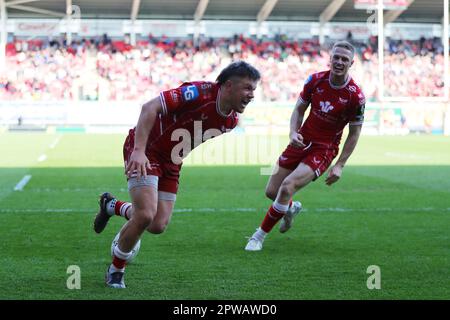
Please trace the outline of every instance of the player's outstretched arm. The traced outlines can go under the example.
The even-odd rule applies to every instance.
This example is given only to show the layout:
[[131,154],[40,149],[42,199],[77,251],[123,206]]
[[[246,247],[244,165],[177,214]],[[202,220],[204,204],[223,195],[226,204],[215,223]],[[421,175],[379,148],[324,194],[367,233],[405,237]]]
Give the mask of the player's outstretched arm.
[[362,125],[349,125],[349,133],[347,137],[340,155],[334,166],[331,167],[328,174],[326,181],[325,181],[328,186],[338,181],[341,176],[343,168],[346,162],[349,158],[354,150],[358,142],[362,127]]
[[305,112],[308,107],[309,104],[306,103],[299,99],[297,102],[290,119],[290,133],[289,135],[290,139],[290,143],[292,146],[299,147],[304,147],[303,139],[302,135],[298,133],[298,130],[302,124]]
[[150,164],[148,159],[145,154],[145,151],[148,137],[153,127],[158,114],[162,111],[162,105],[159,97],[158,97],[151,100],[143,105],[141,111],[135,132],[135,141],[134,148],[126,167],[125,174],[130,178],[134,171],[137,173],[137,177],[146,176],[146,168],[150,168]]

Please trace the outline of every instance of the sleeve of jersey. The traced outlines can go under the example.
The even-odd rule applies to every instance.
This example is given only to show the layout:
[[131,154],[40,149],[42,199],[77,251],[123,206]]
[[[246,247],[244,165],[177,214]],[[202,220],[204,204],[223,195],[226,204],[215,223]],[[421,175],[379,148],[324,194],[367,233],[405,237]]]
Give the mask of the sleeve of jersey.
[[235,114],[232,119],[232,121],[230,129],[234,129],[237,125],[238,127],[239,121],[239,116],[236,114]]
[[354,104],[354,112],[352,117],[349,122],[350,125],[362,125],[364,121],[365,101],[365,97],[362,91],[358,91],[355,95],[354,101],[353,106]]
[[162,114],[164,115],[176,113],[182,109],[186,109],[192,107],[195,103],[200,101],[201,99],[197,86],[193,84],[188,84],[180,87],[161,92],[160,94],[160,98],[162,106]]
[[309,104],[311,100],[312,91],[313,85],[313,77],[311,74],[307,79],[304,84],[303,90],[301,92],[299,96],[299,100],[303,103],[305,104]]

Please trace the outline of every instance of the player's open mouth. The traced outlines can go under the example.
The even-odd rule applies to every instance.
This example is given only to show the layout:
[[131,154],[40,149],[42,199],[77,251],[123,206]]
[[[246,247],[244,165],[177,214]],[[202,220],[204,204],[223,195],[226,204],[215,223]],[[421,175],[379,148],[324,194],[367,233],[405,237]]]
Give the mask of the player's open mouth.
[[344,69],[344,67],[340,67],[334,66],[334,69],[338,71],[343,71]]

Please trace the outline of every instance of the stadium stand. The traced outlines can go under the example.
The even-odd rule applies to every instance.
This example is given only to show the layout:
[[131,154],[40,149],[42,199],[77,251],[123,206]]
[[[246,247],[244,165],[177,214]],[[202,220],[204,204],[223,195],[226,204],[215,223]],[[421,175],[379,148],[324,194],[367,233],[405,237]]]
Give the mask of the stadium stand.
[[[158,92],[191,79],[215,79],[219,70],[234,59],[245,59],[263,71],[263,78],[254,98],[259,106],[272,106],[295,101],[303,82],[309,74],[327,68],[329,45],[338,39],[347,39],[357,47],[357,53],[351,74],[363,88],[369,104],[367,128],[371,122],[370,115],[374,113],[373,127],[380,131],[384,120],[383,113],[396,115],[395,126],[401,126],[406,113],[409,121],[415,114],[414,108],[397,103],[388,107],[396,110],[380,110],[378,71],[378,41],[375,30],[373,5],[365,10],[355,9],[357,4],[364,6],[374,1],[308,0],[304,1],[268,0],[243,2],[238,0],[218,1],[190,0],[183,1],[167,0],[163,4],[155,0],[129,1],[113,0],[109,2],[80,0],[66,1],[22,1],[25,5],[6,0],[1,0],[6,10],[8,20],[5,67],[0,74],[0,104],[7,115],[0,118],[4,123],[14,123],[20,114],[18,106],[34,107],[57,105],[78,102],[72,106],[78,108],[87,101],[99,104],[86,105],[86,110],[123,102],[141,102],[155,96]],[[407,8],[385,12],[386,31],[384,61],[384,97],[393,101],[397,98],[414,102],[420,99],[440,99],[439,103],[445,102],[445,61],[442,40],[443,0],[400,1]],[[444,119],[448,104],[434,107],[435,119]],[[67,122],[62,113],[54,117],[51,123]],[[433,127],[441,129],[443,120],[438,120]],[[384,1],[393,6],[395,1]],[[47,119],[42,119],[41,123],[49,123]],[[24,123],[31,121],[28,115]]]
[[[196,46],[191,39],[178,40],[152,37],[133,46],[123,41],[113,41],[105,35],[100,39],[75,41],[69,46],[60,41],[46,39],[39,41],[16,41],[8,46],[8,72],[0,80],[0,95],[1,99],[50,100],[135,100],[143,96],[150,98],[171,85],[191,79],[213,79],[218,69],[232,59],[246,59],[265,72],[258,98],[262,101],[295,101],[300,85],[309,74],[326,67],[329,56],[316,40],[294,41],[281,38],[260,40],[237,35],[231,38],[204,39]],[[415,41],[402,41],[392,40],[387,42],[385,60],[386,96],[443,96],[443,47],[439,40],[423,38]],[[377,58],[376,49],[368,42],[358,44],[358,53],[353,72],[354,77],[360,80],[369,99],[376,100]]]

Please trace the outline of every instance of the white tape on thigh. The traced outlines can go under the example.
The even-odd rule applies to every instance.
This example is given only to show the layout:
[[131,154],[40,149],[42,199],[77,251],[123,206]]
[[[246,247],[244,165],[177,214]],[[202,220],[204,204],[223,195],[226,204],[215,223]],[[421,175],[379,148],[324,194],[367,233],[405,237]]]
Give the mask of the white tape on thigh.
[[159,177],[157,176],[151,175],[145,177],[141,176],[141,178],[133,177],[128,180],[128,190],[130,190],[136,187],[149,186],[153,187],[157,189],[158,189],[158,181]]
[[176,194],[168,192],[160,191],[158,191],[158,200],[175,201],[176,201]]

